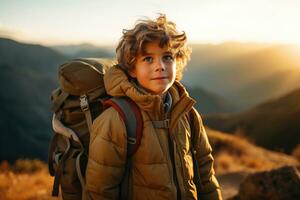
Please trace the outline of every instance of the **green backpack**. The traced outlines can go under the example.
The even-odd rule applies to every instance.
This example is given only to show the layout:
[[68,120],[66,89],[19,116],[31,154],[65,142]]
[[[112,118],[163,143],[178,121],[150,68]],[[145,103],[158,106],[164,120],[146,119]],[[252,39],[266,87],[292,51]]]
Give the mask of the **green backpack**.
[[[131,168],[131,158],[139,146],[142,135],[143,121],[139,108],[133,101],[128,98],[119,98],[111,97],[106,93],[104,85],[103,77],[106,71],[112,66],[116,64],[114,61],[106,59],[87,58],[85,59],[78,59],[72,60],[60,66],[58,75],[59,81],[59,88],[53,91],[51,96],[53,116],[52,123],[54,134],[49,145],[48,158],[48,166],[50,174],[55,177],[54,180],[52,195],[59,196],[59,188],[61,188],[62,198],[65,200],[79,200],[83,198],[83,195],[88,195],[85,191],[85,174],[88,158],[89,143],[91,127],[93,120],[103,112],[106,108],[111,107],[117,110],[126,125],[127,137],[128,141],[127,148],[127,162],[123,179],[120,184],[120,199],[127,199],[128,180],[129,172]],[[101,151],[101,146],[98,150]]]

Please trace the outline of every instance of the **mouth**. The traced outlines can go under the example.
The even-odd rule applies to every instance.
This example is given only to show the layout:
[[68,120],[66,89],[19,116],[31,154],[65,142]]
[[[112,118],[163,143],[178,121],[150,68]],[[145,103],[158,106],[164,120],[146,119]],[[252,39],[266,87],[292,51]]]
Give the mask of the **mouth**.
[[152,80],[159,80],[168,79],[168,77],[156,77],[154,78],[150,79]]

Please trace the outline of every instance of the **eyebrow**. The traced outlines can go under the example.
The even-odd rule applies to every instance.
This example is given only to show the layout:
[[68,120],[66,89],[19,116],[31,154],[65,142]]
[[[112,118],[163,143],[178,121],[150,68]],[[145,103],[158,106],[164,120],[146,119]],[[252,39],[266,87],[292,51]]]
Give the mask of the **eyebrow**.
[[[155,54],[154,53],[150,53],[145,51],[141,53],[142,56],[151,55]],[[172,52],[171,51],[167,51],[162,54],[172,54]]]

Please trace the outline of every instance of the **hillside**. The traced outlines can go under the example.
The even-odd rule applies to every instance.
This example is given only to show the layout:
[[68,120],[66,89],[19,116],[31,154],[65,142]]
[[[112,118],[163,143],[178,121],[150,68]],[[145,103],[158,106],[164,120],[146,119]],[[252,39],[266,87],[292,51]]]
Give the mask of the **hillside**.
[[192,88],[187,87],[187,89],[190,95],[196,102],[195,106],[198,111],[202,114],[222,113],[229,113],[237,111],[238,109],[235,105],[223,98],[211,92],[210,92],[198,87]]
[[247,139],[240,136],[236,136],[206,128],[207,133],[211,144],[213,148],[213,153],[215,160],[215,166],[216,174],[221,186],[223,198],[227,199],[237,194],[239,186],[248,175],[254,173],[267,170],[276,169],[283,166],[299,166],[299,161],[295,158],[282,153],[271,151],[257,146],[247,140]]
[[2,106],[0,108],[1,115],[0,124],[1,133],[0,138],[0,160],[6,159],[12,161],[18,158],[23,157],[46,159],[47,155],[48,142],[51,135],[50,118],[50,104],[49,97],[51,92],[57,85],[56,77],[58,64],[68,59],[57,52],[42,46],[36,45],[19,43],[15,41],[7,39],[0,39],[0,66],[1,70],[0,77],[0,102]]
[[216,160],[216,166],[215,168],[218,175],[242,171],[248,173],[280,167],[286,165],[296,165],[299,163],[296,158],[290,156],[286,154],[265,149],[257,146],[245,138],[241,136],[236,136],[232,135],[222,132],[211,129],[207,127],[206,130],[211,144],[213,148],[213,154]]
[[297,90],[276,99],[271,100],[261,104],[246,111],[237,114],[209,115],[205,116],[204,120],[206,125],[214,129],[226,132],[242,134],[251,139],[258,145],[262,146],[269,149],[284,151],[290,153],[300,142],[300,134],[299,136],[300,128],[299,124],[300,116],[300,105],[299,101],[300,97],[300,89]]

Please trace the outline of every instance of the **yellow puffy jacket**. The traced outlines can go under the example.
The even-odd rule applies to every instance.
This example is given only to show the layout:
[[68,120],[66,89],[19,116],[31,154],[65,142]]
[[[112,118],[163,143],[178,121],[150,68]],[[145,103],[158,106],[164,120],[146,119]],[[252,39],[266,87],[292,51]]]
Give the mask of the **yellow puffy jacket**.
[[[111,67],[104,77],[105,86],[109,95],[116,96],[126,96],[134,100],[141,110],[144,123],[143,131],[143,135],[140,146],[132,158],[132,168],[130,177],[129,194],[129,199],[140,200],[173,200],[178,199],[187,200],[192,199],[209,200],[222,199],[218,183],[214,175],[213,164],[212,150],[207,138],[200,116],[193,107],[195,101],[191,99],[185,89],[179,82],[175,82],[168,91],[172,98],[172,105],[169,114],[170,123],[168,129],[158,129],[153,127],[153,121],[160,121],[165,119],[162,99],[161,96],[142,93],[137,89],[135,85],[128,81],[126,74],[119,67]],[[127,151],[126,127],[118,113],[114,108],[109,108],[94,120],[90,139],[89,158],[86,173],[86,186],[87,192],[90,198],[95,200],[114,199],[118,199],[119,191],[119,184],[124,173]],[[194,174],[191,150],[191,129],[193,129],[195,135],[194,141],[197,161],[199,166],[201,185],[196,187],[193,181]],[[189,125],[190,117],[188,117],[188,112],[192,113],[194,124]],[[197,198],[197,189],[200,194]]]

